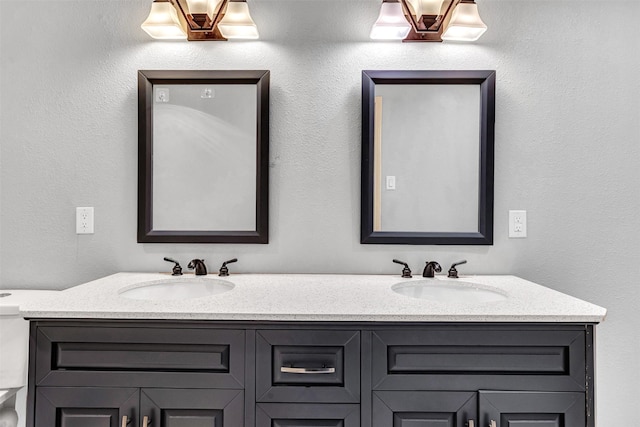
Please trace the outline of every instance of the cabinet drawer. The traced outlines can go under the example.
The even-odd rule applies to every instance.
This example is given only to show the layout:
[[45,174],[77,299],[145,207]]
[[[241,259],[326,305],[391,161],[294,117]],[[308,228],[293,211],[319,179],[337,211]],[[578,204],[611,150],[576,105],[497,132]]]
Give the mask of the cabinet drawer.
[[372,339],[373,388],[380,390],[454,390],[475,389],[585,391],[585,330],[578,327],[555,330],[542,328],[537,329],[520,325],[518,329],[506,327],[437,327],[419,330],[387,330],[374,332]]
[[360,331],[281,330],[267,330],[256,332],[256,360],[257,400],[263,402],[359,402],[360,390]]
[[258,403],[256,409],[256,427],[360,427],[360,406],[356,404],[308,404]]
[[37,329],[36,381],[37,385],[76,386],[90,385],[94,386],[185,387],[212,388],[244,388],[244,364],[245,332],[241,330],[141,327],[126,326],[108,327],[43,326]]

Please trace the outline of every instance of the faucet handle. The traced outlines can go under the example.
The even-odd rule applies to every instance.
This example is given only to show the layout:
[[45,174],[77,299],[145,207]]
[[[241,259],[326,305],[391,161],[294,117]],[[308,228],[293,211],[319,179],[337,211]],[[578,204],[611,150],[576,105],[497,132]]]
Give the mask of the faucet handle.
[[402,271],[402,278],[410,278],[412,277],[410,268],[409,268],[408,264],[403,261],[396,259],[391,260],[395,263],[399,264],[404,265],[404,267]]
[[227,264],[234,263],[238,261],[237,257],[232,259],[224,262],[223,263],[219,271],[219,276],[224,277],[229,276],[229,270],[227,266]]
[[456,267],[456,266],[464,264],[468,263],[467,262],[467,260],[463,260],[453,263],[448,271],[448,278],[458,278],[458,273]]
[[175,264],[172,270],[172,275],[174,276],[178,276],[183,274],[182,272],[182,268],[177,261],[173,259],[168,257],[164,257],[163,259],[168,262],[171,262]]

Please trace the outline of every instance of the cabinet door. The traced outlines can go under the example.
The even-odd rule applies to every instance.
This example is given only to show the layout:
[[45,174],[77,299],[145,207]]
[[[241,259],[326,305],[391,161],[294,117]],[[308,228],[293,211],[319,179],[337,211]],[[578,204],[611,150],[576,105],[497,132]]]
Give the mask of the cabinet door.
[[[140,401],[140,427],[236,427],[244,425],[244,390],[177,389],[142,389]],[[144,417],[147,417],[148,425],[144,426]]]
[[481,426],[491,426],[494,420],[496,427],[585,427],[585,394],[572,392],[514,392],[480,391],[480,402]]
[[373,395],[373,427],[411,427],[415,426],[426,427],[464,427],[469,425],[469,421],[475,421],[477,412],[477,392],[441,392],[419,391],[375,391]]
[[259,403],[256,407],[256,427],[360,427],[360,406],[356,404],[300,404],[278,403]]
[[35,427],[120,427],[127,424],[131,427],[136,427],[136,423],[130,422],[137,419],[137,411],[139,399],[139,388],[89,388],[38,387],[36,392],[35,407]]

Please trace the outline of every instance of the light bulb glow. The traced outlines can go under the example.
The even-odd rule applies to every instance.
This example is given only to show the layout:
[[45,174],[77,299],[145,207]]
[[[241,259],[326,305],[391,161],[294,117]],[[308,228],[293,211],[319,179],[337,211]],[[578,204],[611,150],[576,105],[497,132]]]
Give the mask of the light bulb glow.
[[249,11],[248,6],[246,2],[235,2],[231,1],[227,4],[227,8],[224,16],[218,25],[218,27],[222,36],[228,39],[258,39],[259,37],[257,27],[251,17]]
[[208,6],[209,2],[208,0],[186,0],[190,14],[200,14],[207,13]]
[[401,4],[396,2],[383,2],[381,8],[379,16],[372,28],[370,34],[370,39],[383,40],[400,40],[406,38],[412,26],[407,21],[404,15]]
[[473,3],[459,3],[453,12],[452,17],[448,26],[442,37],[443,40],[452,41],[476,41],[487,29],[478,12],[477,4]]
[[437,16],[441,15],[442,4],[444,0],[406,0],[413,10],[411,12],[418,18],[423,15],[433,15]]
[[155,39],[186,39],[186,34],[181,26],[174,6],[169,1],[153,1],[151,9],[148,17],[141,26],[142,29]]
[[186,0],[188,7],[189,11],[188,11],[191,15],[196,14],[207,14],[212,20],[216,13],[221,0]]

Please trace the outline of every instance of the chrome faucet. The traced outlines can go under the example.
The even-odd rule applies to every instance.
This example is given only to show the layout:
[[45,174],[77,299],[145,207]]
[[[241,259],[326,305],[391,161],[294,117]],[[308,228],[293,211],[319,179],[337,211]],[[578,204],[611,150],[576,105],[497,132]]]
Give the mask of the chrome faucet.
[[423,271],[423,277],[432,278],[436,275],[433,273],[439,273],[443,270],[442,269],[439,263],[435,261],[427,261],[425,267]]
[[207,275],[207,269],[203,259],[193,259],[188,265],[189,270],[190,269],[194,269],[195,267],[195,274],[196,276],[203,275]]

